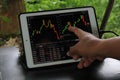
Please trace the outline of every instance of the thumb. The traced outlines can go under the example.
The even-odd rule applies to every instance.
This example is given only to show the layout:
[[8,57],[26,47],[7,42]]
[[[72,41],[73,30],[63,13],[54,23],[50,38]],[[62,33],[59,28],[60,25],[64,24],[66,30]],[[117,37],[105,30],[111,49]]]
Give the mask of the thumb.
[[75,56],[73,55],[81,56],[81,55],[78,49],[80,47],[79,44],[79,43],[75,44],[74,46],[70,47],[69,51],[67,53],[68,56]]

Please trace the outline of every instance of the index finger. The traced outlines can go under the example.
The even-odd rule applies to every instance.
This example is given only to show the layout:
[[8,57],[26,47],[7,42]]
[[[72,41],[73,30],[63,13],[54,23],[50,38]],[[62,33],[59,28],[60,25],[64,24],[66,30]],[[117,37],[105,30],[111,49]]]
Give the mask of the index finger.
[[85,33],[84,31],[76,27],[69,26],[68,29],[70,31],[74,33],[78,38],[82,37]]

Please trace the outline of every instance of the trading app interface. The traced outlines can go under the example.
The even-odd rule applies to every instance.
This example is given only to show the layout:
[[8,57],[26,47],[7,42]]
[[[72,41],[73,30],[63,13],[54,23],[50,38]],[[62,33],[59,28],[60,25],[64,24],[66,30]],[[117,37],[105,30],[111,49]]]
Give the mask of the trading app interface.
[[83,11],[81,12],[76,12],[56,14],[45,15],[35,16],[31,16],[27,17],[29,33],[30,37],[31,46],[32,50],[33,60],[34,64],[37,64],[51,62],[64,60],[68,60],[72,58],[70,56],[69,58],[66,54],[70,47],[71,46],[73,46],[78,40],[78,38],[71,32],[68,29],[69,26],[77,27],[85,31],[92,33],[91,28],[88,12],[89,11]]

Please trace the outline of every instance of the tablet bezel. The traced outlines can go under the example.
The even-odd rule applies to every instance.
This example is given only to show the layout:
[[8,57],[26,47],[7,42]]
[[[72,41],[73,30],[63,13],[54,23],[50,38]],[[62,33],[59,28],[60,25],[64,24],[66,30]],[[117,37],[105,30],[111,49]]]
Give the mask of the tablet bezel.
[[28,23],[27,25],[28,21],[27,23],[27,17],[32,16],[47,15],[54,14],[67,13],[81,11],[88,11],[89,19],[90,19],[90,23],[92,23],[91,26],[92,34],[96,36],[97,37],[99,37],[98,24],[97,24],[95,11],[93,7],[81,7],[79,8],[65,9],[60,10],[46,11],[38,12],[28,13],[24,13],[20,14],[20,22],[22,35],[24,48],[26,59],[28,69],[29,68],[41,67],[53,65],[63,64],[67,63],[71,63],[80,61],[80,59],[78,60],[68,59],[70,60],[64,60],[52,62],[48,63],[36,64],[33,63],[32,50],[30,41],[30,37],[28,29]]

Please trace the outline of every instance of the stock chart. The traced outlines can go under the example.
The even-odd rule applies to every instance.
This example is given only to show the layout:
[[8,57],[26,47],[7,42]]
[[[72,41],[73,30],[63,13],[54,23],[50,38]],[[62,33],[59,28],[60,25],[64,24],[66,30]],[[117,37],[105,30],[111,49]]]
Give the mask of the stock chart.
[[66,52],[68,51],[70,46],[74,45],[76,42],[77,37],[71,32],[68,29],[69,26],[77,27],[83,30],[88,32],[92,32],[91,30],[91,26],[87,10],[82,12],[73,12],[69,13],[53,14],[45,15],[33,16],[27,17],[28,25],[28,27],[30,39],[33,55],[33,59],[35,64],[43,62],[66,59],[70,59],[70,57],[66,56]]
[[31,38],[32,41],[33,39],[33,43],[35,39],[37,43],[38,42],[42,42],[41,43],[47,40],[47,41],[51,42],[67,40],[74,39],[75,37],[72,33],[68,31],[68,27],[70,26],[77,27],[86,31],[87,30],[89,32],[91,32],[89,19],[88,14],[87,12],[81,12],[83,13],[77,12],[76,13],[62,14],[47,15],[46,17],[46,15],[29,17],[28,20],[29,27],[29,31]]

